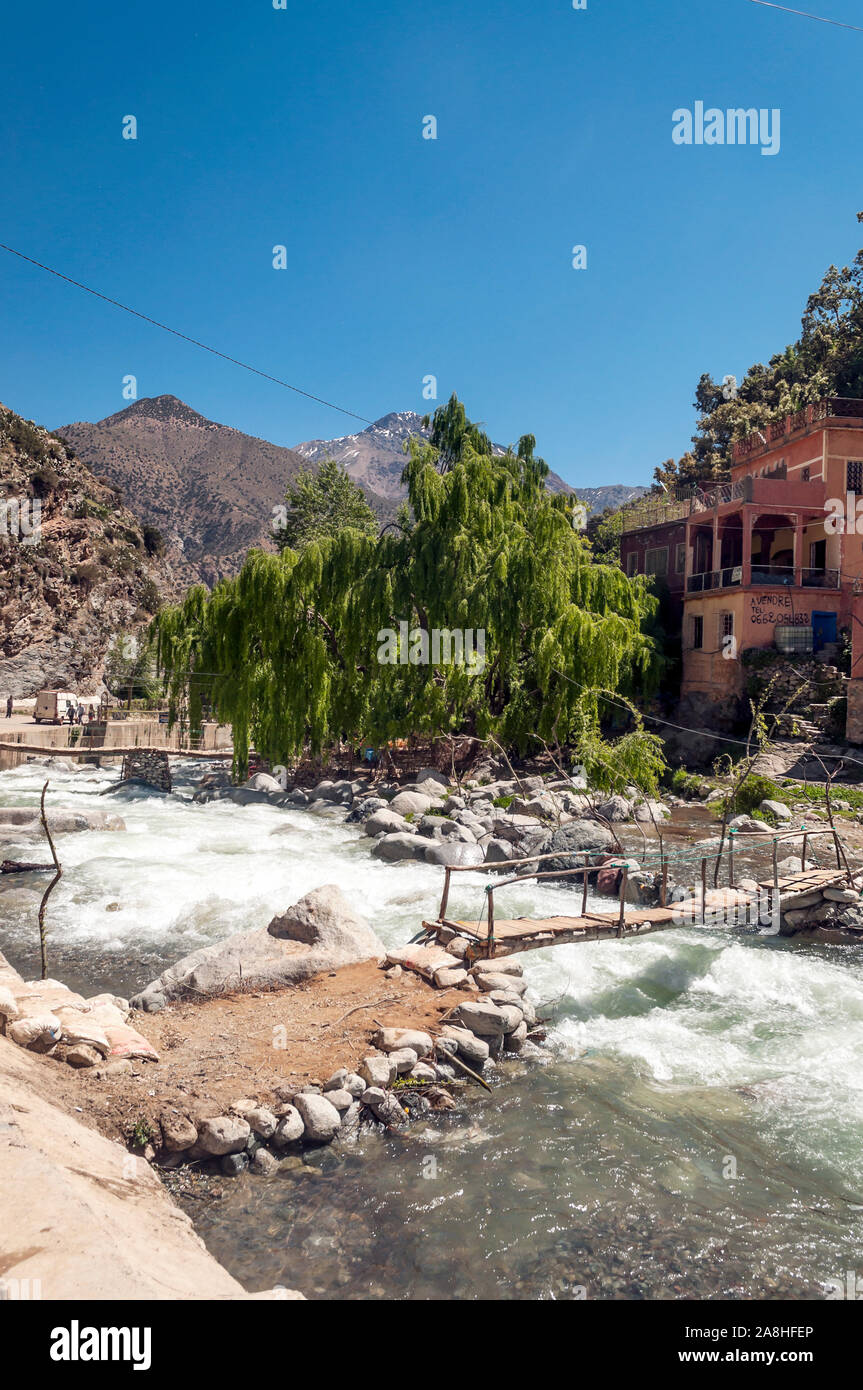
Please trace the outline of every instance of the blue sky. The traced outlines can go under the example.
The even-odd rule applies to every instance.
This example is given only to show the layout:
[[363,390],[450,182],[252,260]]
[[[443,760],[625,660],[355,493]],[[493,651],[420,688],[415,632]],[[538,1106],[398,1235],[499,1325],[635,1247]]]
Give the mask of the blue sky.
[[[92,0],[84,8],[50,2],[4,14],[0,240],[220,349],[367,417],[404,409],[424,410],[422,378],[435,374],[440,402],[455,390],[497,441],[510,442],[529,429],[552,467],[575,485],[649,481],[655,464],[686,449],[694,424],[693,391],[701,371],[738,374],[796,336],[806,298],[830,263],[847,264],[861,242],[855,212],[863,207],[860,90],[863,36],[739,0],[593,0],[580,12],[567,0],[456,0],[272,5],[272,0],[120,6]],[[123,409],[122,379],[134,373],[140,396],[174,393],[208,416],[282,444],[349,433],[361,424],[216,360],[0,252],[0,401],[50,427]],[[768,158],[756,147],[674,145],[671,112],[699,100],[709,106],[781,109],[781,152]],[[855,0],[809,0],[803,7],[851,23],[863,22]],[[422,139],[422,119],[432,113],[438,120],[438,140]],[[587,270],[570,266],[574,244],[588,246]],[[137,117],[138,140],[122,140],[122,119]],[[287,246],[288,269],[271,267],[275,244]]]

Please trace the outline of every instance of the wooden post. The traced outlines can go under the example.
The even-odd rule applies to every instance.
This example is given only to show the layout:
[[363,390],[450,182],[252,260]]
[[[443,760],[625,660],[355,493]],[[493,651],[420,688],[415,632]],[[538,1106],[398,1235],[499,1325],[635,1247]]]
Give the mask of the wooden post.
[[774,836],[772,857],[773,869],[773,888],[771,902],[771,919],[776,920],[779,907],[779,883],[778,874],[777,841]]
[[842,865],[839,840],[838,834],[834,827],[833,831],[834,845],[836,853],[837,869],[841,869]]
[[803,838],[801,865],[802,872],[806,871],[807,848],[808,836],[808,832],[804,831]]
[[734,888],[734,834],[733,830],[729,834],[728,857],[729,888]]
[[668,863],[663,856],[661,885],[660,892],[660,904],[663,908],[667,906]]
[[625,864],[622,871],[620,895],[620,907],[618,925],[618,937],[623,937],[625,929],[625,912],[626,892],[628,880],[628,865]]
[[447,906],[451,880],[451,866],[445,866],[445,879],[442,897],[439,910],[439,921],[444,918]]
[[494,956],[494,917],[493,894],[493,885],[488,885],[486,889],[488,901],[488,946],[490,958]]
[[582,917],[584,917],[586,913],[586,909],[588,889],[588,870],[585,866],[583,873],[583,888],[581,912]]
[[702,858],[701,863],[701,888],[702,892],[701,905],[701,921],[704,925],[706,921],[706,903],[707,881],[707,862],[706,858]]

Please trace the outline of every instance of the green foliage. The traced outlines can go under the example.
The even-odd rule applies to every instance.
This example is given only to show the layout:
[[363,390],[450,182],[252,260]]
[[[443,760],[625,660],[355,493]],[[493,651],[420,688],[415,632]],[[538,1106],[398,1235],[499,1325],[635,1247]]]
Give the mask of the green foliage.
[[146,523],[142,528],[142,536],[145,549],[148,555],[153,556],[162,556],[165,551],[165,544],[163,536],[160,530],[156,527]]
[[863,249],[859,250],[851,267],[828,268],[817,291],[809,296],[801,322],[801,332],[797,340],[772,356],[767,365],[755,363],[746,373],[733,399],[707,372],[701,376],[696,391],[697,427],[692,450],[676,463],[669,459],[654,471],[657,491],[674,483],[709,481],[728,475],[733,442],[826,396],[863,397]]
[[511,805],[514,798],[510,795],[501,795],[493,799],[492,804],[496,807],[506,810]]
[[602,513],[589,515],[586,530],[587,538],[591,545],[594,558],[598,563],[619,564],[621,536],[627,519],[626,511],[621,508],[606,508]]
[[737,790],[731,804],[732,814],[755,815],[762,800],[768,799],[784,802],[788,802],[788,795],[785,789],[767,777],[750,773]]
[[[644,631],[657,606],[642,577],[627,578],[616,566],[595,564],[583,539],[571,526],[567,497],[549,493],[529,435],[502,458],[474,448],[475,429],[465,418],[463,439],[458,438],[452,410],[445,427],[446,460],[434,445],[411,441],[404,473],[411,512],[379,536],[349,526],[273,555],[252,550],[238,578],[190,591],[182,605],[163,609],[153,625],[174,711],[192,723],[205,693],[220,721],[232,723],[238,771],[243,770],[250,741],[271,762],[285,762],[306,748],[316,753],[343,735],[376,746],[411,733],[425,738],[459,732],[498,739],[505,747],[535,752],[537,742],[572,746],[601,781],[616,790],[622,779],[653,785],[663,765],[659,741],[636,726],[610,751],[600,732],[601,693],[627,697],[653,693],[660,673],[656,644]],[[423,631],[465,629],[485,632],[485,663],[387,664],[378,660],[382,634],[404,622]]]
[[700,799],[705,788],[704,780],[697,775],[689,773],[685,768],[677,767],[668,781],[673,793],[687,799]]
[[102,520],[108,520],[112,518],[113,513],[111,508],[91,498],[85,497],[74,508],[73,515],[76,519],[95,518]]
[[286,516],[284,524],[275,535],[280,550],[288,547],[297,550],[334,539],[346,530],[354,530],[365,536],[374,536],[378,529],[378,522],[361,489],[335,460],[327,459],[315,470],[302,470],[286,490]]

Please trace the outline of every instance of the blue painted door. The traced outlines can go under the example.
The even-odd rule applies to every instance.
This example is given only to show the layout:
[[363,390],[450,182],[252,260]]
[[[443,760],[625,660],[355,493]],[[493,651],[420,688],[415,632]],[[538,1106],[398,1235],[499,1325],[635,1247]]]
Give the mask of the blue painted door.
[[815,651],[821,650],[826,643],[833,643],[837,641],[837,616],[835,612],[813,611],[812,615],[813,647]]

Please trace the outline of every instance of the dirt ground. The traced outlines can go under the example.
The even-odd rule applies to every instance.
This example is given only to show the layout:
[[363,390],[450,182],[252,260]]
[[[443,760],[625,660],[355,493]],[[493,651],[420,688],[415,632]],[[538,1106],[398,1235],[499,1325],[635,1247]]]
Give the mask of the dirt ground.
[[374,1049],[369,1044],[377,1025],[415,1027],[434,1032],[442,1016],[466,998],[463,991],[434,989],[409,971],[396,980],[388,978],[373,960],[314,977],[298,986],[280,991],[239,993],[205,1001],[173,1003],[159,1014],[133,1014],[130,1020],[152,1043],[161,1056],[158,1063],[132,1062],[133,1071],[96,1078],[95,1069],[74,1071],[64,1063],[46,1057],[39,1059],[44,1070],[45,1095],[113,1138],[126,1138],[142,1121],[157,1122],[161,1113],[174,1111],[199,1118],[220,1114],[239,1099],[273,1100],[276,1085],[326,1080],[339,1066],[353,1067]]

